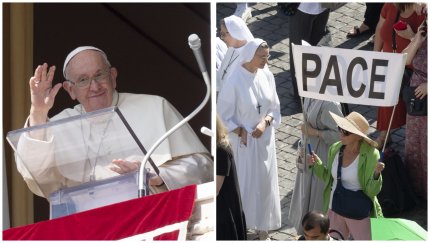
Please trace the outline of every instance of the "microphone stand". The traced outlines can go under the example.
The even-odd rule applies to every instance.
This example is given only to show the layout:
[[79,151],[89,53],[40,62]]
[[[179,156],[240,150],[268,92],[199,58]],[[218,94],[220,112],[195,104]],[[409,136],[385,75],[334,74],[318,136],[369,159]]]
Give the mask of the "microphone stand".
[[147,178],[145,168],[149,158],[158,146],[170,135],[196,115],[197,113],[201,111],[208,101],[210,96],[210,80],[207,71],[202,72],[204,81],[206,85],[206,94],[204,99],[200,105],[196,109],[180,122],[173,127],[165,134],[155,142],[155,143],[149,150],[146,154],[143,160],[139,169],[138,180],[138,196],[139,198],[144,196],[149,195],[149,186],[145,185]]

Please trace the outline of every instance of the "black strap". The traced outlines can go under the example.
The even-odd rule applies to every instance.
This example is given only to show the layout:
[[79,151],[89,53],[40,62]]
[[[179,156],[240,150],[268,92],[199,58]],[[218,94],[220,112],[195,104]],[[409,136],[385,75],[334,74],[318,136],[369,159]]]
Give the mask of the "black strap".
[[[332,238],[336,240],[345,240],[343,236],[339,231],[334,229],[330,229],[328,233],[329,233],[331,237]],[[337,235],[341,238],[340,239],[335,237],[332,235],[331,234],[334,233],[339,234]]]
[[[397,51],[396,40],[396,33],[394,27],[392,27],[392,48],[393,52],[396,52]],[[399,20],[400,15],[400,11],[397,11],[396,20],[395,18],[394,24],[398,22],[397,21]]]
[[345,146],[346,145],[342,145],[339,151],[338,160],[337,178],[337,186],[342,185],[341,178],[341,169],[342,165],[343,153]]

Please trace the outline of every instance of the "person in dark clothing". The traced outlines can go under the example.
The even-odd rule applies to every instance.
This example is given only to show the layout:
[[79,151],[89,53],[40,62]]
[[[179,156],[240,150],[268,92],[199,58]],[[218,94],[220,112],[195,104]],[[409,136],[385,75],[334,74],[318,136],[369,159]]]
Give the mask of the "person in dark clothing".
[[366,8],[364,16],[364,20],[360,26],[355,26],[348,32],[347,37],[350,38],[358,37],[359,36],[368,33],[374,33],[378,22],[381,10],[384,4],[385,3],[375,3],[371,2],[373,3],[366,3]]
[[296,101],[300,101],[295,73],[292,49],[292,44],[301,45],[301,41],[304,40],[313,46],[317,45],[317,44],[323,37],[327,33],[326,26],[329,17],[330,9],[322,7],[321,3],[309,3],[300,3],[297,8],[295,14],[289,17],[289,37],[290,43],[289,47],[290,61],[290,69],[291,79],[293,87],[294,97]]
[[216,207],[216,240],[247,240],[247,234],[245,216],[242,207],[240,192],[236,171],[235,163],[227,135],[227,132],[220,118],[217,116],[216,124],[217,134],[216,139],[217,143],[216,160],[217,165],[216,168],[217,172],[216,183],[217,200]]

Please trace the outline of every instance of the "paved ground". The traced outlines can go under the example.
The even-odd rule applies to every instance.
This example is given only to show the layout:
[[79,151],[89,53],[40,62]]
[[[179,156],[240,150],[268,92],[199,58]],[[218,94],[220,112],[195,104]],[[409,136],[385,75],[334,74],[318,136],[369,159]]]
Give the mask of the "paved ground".
[[[251,4],[253,17],[247,21],[248,26],[255,37],[265,39],[271,47],[271,58],[269,66],[275,77],[278,95],[281,103],[282,124],[278,129],[276,135],[279,180],[282,214],[282,227],[270,233],[272,240],[291,240],[296,235],[296,231],[287,221],[288,213],[296,176],[295,155],[297,144],[301,133],[298,127],[302,120],[300,105],[294,101],[291,91],[292,87],[289,77],[290,73],[289,58],[288,17],[281,12],[276,3],[258,3]],[[350,39],[346,39],[346,34],[352,26],[358,25],[362,22],[365,9],[365,3],[349,3],[330,13],[328,28],[331,33],[332,47],[366,50],[372,50],[373,46],[368,41],[370,35]],[[427,230],[427,204],[421,203],[413,210],[403,214],[398,217],[414,220]],[[371,122],[371,137],[375,139],[377,134],[373,134],[376,124],[376,107],[356,105],[349,105],[350,110],[360,112]],[[393,132],[393,147],[403,155],[404,147],[404,127]],[[231,3],[217,4],[217,19],[229,16],[234,13],[236,5]],[[256,239],[255,234],[249,232],[249,239]]]

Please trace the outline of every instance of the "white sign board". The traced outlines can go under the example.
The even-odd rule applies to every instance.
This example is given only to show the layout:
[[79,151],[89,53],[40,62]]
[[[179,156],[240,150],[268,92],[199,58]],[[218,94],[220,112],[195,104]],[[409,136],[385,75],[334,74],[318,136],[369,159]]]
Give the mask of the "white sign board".
[[299,45],[292,46],[299,96],[308,97],[322,100],[339,101],[337,102],[377,106],[394,106],[398,102],[401,83],[406,60],[406,54],[390,53],[323,47],[318,47]]

